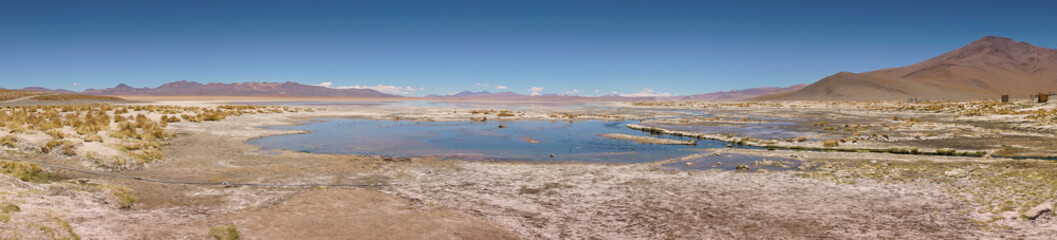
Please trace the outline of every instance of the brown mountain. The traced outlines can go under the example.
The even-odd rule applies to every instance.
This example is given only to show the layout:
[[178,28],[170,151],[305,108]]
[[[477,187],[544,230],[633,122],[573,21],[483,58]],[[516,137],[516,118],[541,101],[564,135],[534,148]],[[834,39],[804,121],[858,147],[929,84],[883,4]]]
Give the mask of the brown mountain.
[[842,72],[822,79],[798,91],[761,97],[762,100],[904,100],[911,98],[938,100],[944,99],[953,100],[996,98],[1003,94],[1024,98],[1041,91],[1048,92],[1057,90],[1057,50],[1044,48],[1002,37],[988,36],[975,41],[963,47],[922,62],[904,67],[883,69],[864,73],[854,73]]
[[[307,85],[292,82],[278,83],[256,82],[233,83],[229,84],[221,83],[211,83],[205,84],[189,81],[178,81],[164,84],[156,88],[134,88],[124,84],[120,84],[113,88],[101,89],[89,89],[82,92],[82,94],[95,95],[124,95],[129,96],[133,95],[150,96],[277,96],[300,97],[399,97],[399,96],[382,93],[371,89],[338,89]],[[65,90],[52,90],[44,89],[48,92],[56,92]]]
[[711,93],[691,95],[676,98],[676,99],[690,101],[736,101],[747,100],[763,96],[790,92],[799,90],[808,85],[806,84],[799,84],[786,87],[765,87],[726,91],[720,91]]

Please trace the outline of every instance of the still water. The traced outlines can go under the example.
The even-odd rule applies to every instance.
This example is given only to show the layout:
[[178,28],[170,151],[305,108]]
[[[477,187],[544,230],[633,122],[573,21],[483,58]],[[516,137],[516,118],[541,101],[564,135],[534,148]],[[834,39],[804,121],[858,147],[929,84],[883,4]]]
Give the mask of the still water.
[[[609,139],[597,135],[611,133],[619,133],[635,135],[650,135],[643,132],[626,128],[626,124],[638,121],[579,121],[575,122],[547,121],[461,122],[428,122],[352,119],[321,119],[297,126],[270,127],[274,129],[308,130],[312,133],[272,136],[248,140],[249,144],[261,146],[265,149],[278,149],[313,153],[406,156],[425,156],[474,160],[563,161],[573,161],[603,163],[622,163],[649,162],[699,153],[706,148],[722,148],[728,144],[720,141],[699,140],[696,146],[647,144],[624,140]],[[691,138],[664,135],[652,137],[686,140]]]

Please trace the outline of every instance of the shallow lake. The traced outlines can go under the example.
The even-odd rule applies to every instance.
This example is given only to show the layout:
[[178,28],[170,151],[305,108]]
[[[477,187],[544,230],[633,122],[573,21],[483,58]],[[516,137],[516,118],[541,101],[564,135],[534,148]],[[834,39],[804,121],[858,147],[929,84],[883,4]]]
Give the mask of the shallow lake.
[[[728,144],[720,141],[699,140],[696,146],[647,144],[631,141],[606,138],[597,135],[611,133],[619,133],[644,136],[648,133],[626,128],[626,124],[638,121],[579,121],[575,122],[549,121],[455,122],[431,122],[349,119],[321,119],[297,126],[270,127],[273,129],[291,129],[312,131],[306,134],[281,135],[252,139],[246,143],[260,146],[265,149],[278,149],[312,153],[402,156],[406,157],[419,156],[473,160],[567,161],[606,163],[620,163],[649,162],[699,153],[706,148],[722,148]],[[662,135],[652,137],[686,140],[691,138]]]

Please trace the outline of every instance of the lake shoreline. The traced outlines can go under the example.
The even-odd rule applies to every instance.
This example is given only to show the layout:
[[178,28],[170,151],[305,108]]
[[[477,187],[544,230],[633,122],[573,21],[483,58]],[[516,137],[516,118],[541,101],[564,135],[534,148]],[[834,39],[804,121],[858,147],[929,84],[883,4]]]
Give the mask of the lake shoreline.
[[[963,213],[977,206],[949,196],[947,187],[902,172],[927,170],[947,181],[962,182],[976,180],[978,172],[1006,171],[1005,164],[1030,162],[1022,160],[903,155],[878,153],[770,151],[759,149],[717,149],[680,158],[633,164],[491,162],[373,156],[316,154],[277,150],[264,152],[244,141],[253,138],[299,131],[269,129],[265,126],[295,125],[317,118],[355,118],[416,120],[457,120],[483,116],[472,109],[334,107],[321,107],[314,112],[245,115],[214,122],[171,124],[169,129],[178,136],[165,141],[164,158],[141,169],[118,171],[113,174],[171,181],[299,185],[307,187],[184,186],[102,177],[58,171],[63,179],[84,179],[108,185],[121,185],[132,189],[139,199],[135,207],[124,211],[99,202],[75,202],[55,193],[30,191],[41,187],[68,188],[79,185],[64,181],[13,188],[26,195],[10,199],[28,210],[14,216],[24,220],[45,208],[66,213],[62,216],[81,237],[132,238],[145,235],[153,238],[202,237],[212,225],[233,224],[247,237],[282,238],[284,229],[315,229],[318,233],[371,234],[367,229],[343,227],[349,216],[410,230],[404,236],[425,236],[413,234],[467,234],[484,238],[620,238],[673,238],[707,236],[736,238],[770,236],[859,238],[882,236],[900,238],[1015,236],[1014,232],[985,230],[976,220],[992,215]],[[660,166],[693,161],[694,157],[716,154],[738,154],[806,162],[801,169],[786,171],[674,170]],[[646,119],[665,112],[560,108],[526,110],[519,119],[578,119]],[[280,217],[291,210],[309,213],[314,225],[268,225],[264,220]],[[1023,233],[1046,234],[1029,222],[1005,219],[996,221]],[[50,155],[29,155],[28,160],[79,168],[79,164]],[[427,226],[444,226],[440,233],[427,231]],[[881,171],[893,171],[874,179],[871,174]],[[394,232],[374,232],[378,238]],[[84,196],[88,193],[71,192],[72,196]],[[369,187],[340,187],[361,184]]]

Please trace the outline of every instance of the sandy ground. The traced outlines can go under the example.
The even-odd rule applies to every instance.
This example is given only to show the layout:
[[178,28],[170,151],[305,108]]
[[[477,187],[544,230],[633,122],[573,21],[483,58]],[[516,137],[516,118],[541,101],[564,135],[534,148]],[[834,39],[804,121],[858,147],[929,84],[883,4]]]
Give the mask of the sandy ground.
[[831,183],[793,177],[791,173],[750,174],[716,170],[696,173],[655,171],[639,166],[530,165],[496,165],[477,163],[461,165],[454,169],[422,169],[411,173],[411,182],[429,182],[434,184],[392,188],[393,193],[415,199],[448,205],[474,213],[501,224],[523,237],[550,239],[558,238],[647,239],[682,238],[849,238],[969,238],[977,234],[968,218],[955,213],[960,207],[929,186],[889,186],[878,184],[860,184],[856,186],[841,186]]
[[[813,239],[888,238],[911,239],[1054,238],[1054,220],[1047,216],[1036,221],[1004,220],[1008,227],[992,228],[980,222],[975,203],[952,196],[945,183],[929,181],[889,182],[865,178],[852,182],[805,177],[805,171],[745,172],[717,170],[689,171],[658,168],[664,162],[618,165],[570,163],[544,164],[509,162],[476,162],[373,156],[345,156],[262,150],[243,143],[247,139],[276,134],[292,134],[298,131],[264,130],[260,126],[287,125],[319,117],[347,117],[433,121],[463,121],[483,116],[469,112],[480,108],[446,108],[412,107],[392,108],[347,106],[325,107],[325,111],[239,116],[216,122],[170,124],[170,131],[179,135],[165,142],[163,159],[138,169],[107,173],[120,177],[94,175],[52,167],[56,180],[49,183],[26,183],[4,176],[0,201],[18,204],[22,210],[11,214],[11,222],[0,222],[0,233],[19,233],[22,238],[77,236],[87,239],[199,239],[207,237],[211,226],[234,225],[245,239],[286,239],[293,238],[340,239],[348,238],[391,239],[553,239],[557,238],[630,239]],[[991,162],[1012,160],[957,157],[855,153],[803,152],[725,149],[720,151],[812,161],[870,161],[916,163],[924,160],[946,162]],[[625,106],[613,108],[589,108],[577,107],[517,109],[514,117],[491,116],[493,120],[552,119],[575,114],[580,119],[645,119],[681,115],[675,112]],[[84,170],[80,159],[6,151],[0,157]],[[791,112],[749,109],[710,109],[720,114],[797,118],[800,114]],[[112,186],[130,187],[138,198],[132,209],[121,209]],[[854,114],[829,113],[875,122],[890,121],[891,116],[875,112]],[[234,186],[156,183],[144,180],[203,183],[269,184],[289,186]],[[788,128],[828,134],[806,123]],[[863,142],[881,146],[889,142]],[[303,184],[328,186],[295,186]]]

